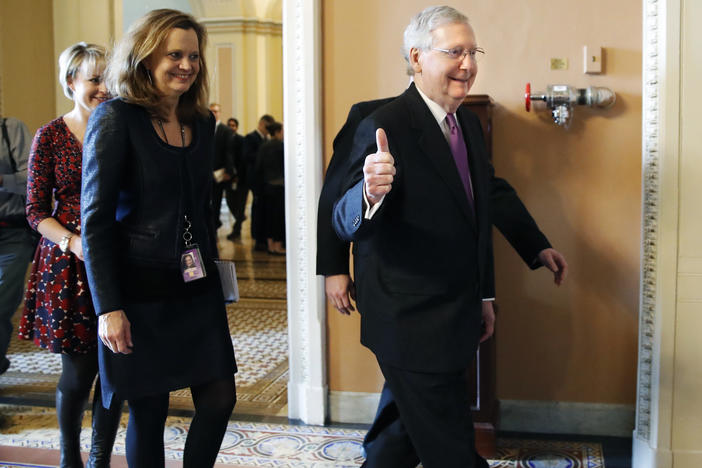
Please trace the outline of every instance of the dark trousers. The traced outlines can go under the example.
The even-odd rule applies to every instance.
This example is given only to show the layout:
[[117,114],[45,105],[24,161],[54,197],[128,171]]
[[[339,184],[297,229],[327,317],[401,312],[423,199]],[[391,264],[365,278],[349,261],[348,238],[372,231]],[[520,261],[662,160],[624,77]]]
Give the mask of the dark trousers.
[[[222,198],[225,198],[229,210],[235,218],[235,229],[232,230],[240,232],[240,226],[243,219],[244,207],[241,207],[241,212],[239,213],[238,201],[235,195],[235,191],[231,189],[231,182],[227,181],[222,183],[215,183],[213,186],[213,192],[212,196],[214,223],[215,228],[219,228],[222,224],[220,219]],[[237,222],[239,225],[238,231],[236,228]],[[244,206],[246,200],[244,195]]]
[[266,219],[266,208],[265,197],[261,190],[253,192],[253,199],[251,211],[251,235],[256,241],[256,243],[265,243],[267,238],[266,233],[267,222]]
[[420,461],[425,468],[488,468],[488,463],[475,452],[474,432],[470,411],[470,406],[465,371],[450,373],[419,373],[396,368],[379,362],[381,370],[386,379],[376,417],[364,441],[366,460],[362,466],[368,468],[415,468]]
[[233,190],[229,187],[225,192],[226,200],[231,212],[235,219],[235,221],[232,229],[232,233],[237,234],[241,234],[242,224],[245,219],[245,210],[249,189],[248,185],[239,183],[236,189]]
[[[189,429],[184,449],[183,468],[204,468],[213,466],[223,439],[228,421],[236,401],[234,377],[191,387],[195,413]],[[164,447],[164,430],[168,409],[169,395],[167,393],[129,400],[130,415],[126,438],[127,450],[127,461],[130,468],[157,468],[165,466]]]
[[273,185],[267,184],[264,191],[264,203],[266,227],[265,232],[265,239],[269,238],[275,241],[285,242],[285,213],[284,186],[280,185]]
[[4,360],[12,335],[17,333],[13,329],[11,320],[22,300],[25,284],[25,275],[36,246],[34,239],[28,228],[16,228],[4,226],[0,228],[0,361]]

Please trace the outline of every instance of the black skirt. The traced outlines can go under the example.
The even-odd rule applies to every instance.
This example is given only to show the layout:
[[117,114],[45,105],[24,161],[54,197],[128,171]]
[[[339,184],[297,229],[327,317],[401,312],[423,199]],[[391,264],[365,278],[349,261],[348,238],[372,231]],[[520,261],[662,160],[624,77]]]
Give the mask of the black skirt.
[[124,311],[131,325],[133,352],[127,355],[113,353],[100,342],[98,349],[100,374],[104,406],[109,406],[113,396],[126,400],[164,393],[183,388],[231,377],[237,370],[220,282],[215,265],[210,263],[207,268],[207,277],[185,284],[179,271],[138,268],[134,268],[126,274],[124,292],[125,302]]

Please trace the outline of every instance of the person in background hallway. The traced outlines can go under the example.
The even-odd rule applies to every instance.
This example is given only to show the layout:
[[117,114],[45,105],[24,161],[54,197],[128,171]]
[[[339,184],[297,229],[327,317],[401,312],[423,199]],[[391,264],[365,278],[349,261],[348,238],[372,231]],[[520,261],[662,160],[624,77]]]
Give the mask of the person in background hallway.
[[[234,374],[237,370],[228,325],[221,284],[214,261],[217,252],[211,200],[215,121],[207,107],[208,79],[205,57],[207,31],[191,15],[168,9],[151,11],[133,24],[118,44],[107,66],[106,81],[109,90],[118,97],[98,106],[89,122],[86,134],[82,203],[84,249],[89,283],[99,323],[99,360],[104,402],[116,397],[128,399],[130,415],[126,439],[126,455],[130,468],[164,468],[164,428],[168,411],[170,391],[190,387],[195,410],[185,443],[182,465],[186,468],[213,467],[236,399]],[[191,255],[200,272],[184,277],[184,257]]]
[[[50,122],[38,130],[33,141],[29,161],[26,214],[30,225],[42,235],[33,263],[27,287],[24,309],[19,328],[20,338],[34,341],[39,346],[61,355],[62,369],[56,392],[56,408],[61,438],[61,467],[83,467],[80,452],[80,435],[84,409],[98,369],[97,356],[97,321],[88,289],[81,238],[80,196],[83,141],[89,117],[96,107],[109,97],[102,78],[105,66],[105,49],[101,46],[80,42],[64,50],[59,58],[59,78],[65,95],[75,103],[71,112]],[[95,384],[93,407],[93,435],[88,467],[109,467],[112,448],[120,420],[122,401],[116,400],[106,410],[101,399],[101,381],[99,377]]]
[[544,265],[553,272],[555,284],[561,284],[567,273],[566,258],[553,249],[515,193],[494,176],[477,116],[461,106],[477,74],[476,56],[481,53],[468,19],[454,8],[430,7],[413,17],[405,31],[404,55],[414,74],[414,82],[400,97],[381,107],[361,122],[356,133],[341,198],[334,207],[333,226],[342,239],[354,242],[354,263],[357,306],[361,316],[361,342],[374,352],[386,381],[378,413],[369,432],[375,435],[365,444],[366,468],[415,467],[420,461],[425,468],[486,468],[488,463],[476,453],[466,386],[466,372],[479,343],[494,333],[494,266],[492,256],[491,228],[493,221],[532,269]]
[[[214,225],[217,230],[221,225],[220,214],[222,198],[227,191],[231,191],[231,185],[236,179],[236,171],[234,167],[234,133],[230,127],[221,122],[221,106],[217,103],[211,103],[209,107],[216,120],[214,148],[213,177],[214,179],[212,201],[213,205]],[[228,202],[231,197],[227,197]],[[232,207],[228,205],[231,211]]]
[[227,125],[236,133],[238,132],[239,123],[237,119],[233,117],[230,117],[227,121]]
[[27,165],[31,139],[29,132],[24,123],[17,119],[0,117],[2,136],[0,143],[0,375],[7,371],[11,363],[6,355],[12,333],[12,317],[21,303],[25,276],[35,245],[34,239],[27,222],[25,213],[26,193]]
[[244,136],[237,134],[239,123],[236,118],[232,117],[228,119],[227,124],[233,131],[233,140],[232,145],[233,149],[234,167],[237,174],[237,178],[235,182],[228,186],[225,192],[228,206],[234,218],[234,224],[231,232],[227,235],[227,239],[233,241],[240,240],[242,223],[246,219],[245,212],[246,199],[249,189],[247,185],[241,183],[242,174],[246,174],[247,167],[243,155]]
[[267,130],[271,138],[262,144],[257,155],[255,177],[257,186],[261,187],[260,192],[263,199],[265,212],[267,250],[270,255],[285,255],[284,243],[285,239],[284,160],[283,125],[277,121],[267,126]]
[[246,187],[252,190],[253,198],[251,213],[251,233],[252,237],[255,241],[254,249],[260,251],[267,251],[266,234],[266,227],[264,201],[260,191],[260,187],[257,187],[253,178],[253,174],[255,170],[258,150],[263,142],[269,138],[266,127],[275,122],[273,117],[266,114],[260,118],[256,129],[245,136],[243,147],[243,153],[247,168],[247,174],[251,174],[251,177],[246,179]]

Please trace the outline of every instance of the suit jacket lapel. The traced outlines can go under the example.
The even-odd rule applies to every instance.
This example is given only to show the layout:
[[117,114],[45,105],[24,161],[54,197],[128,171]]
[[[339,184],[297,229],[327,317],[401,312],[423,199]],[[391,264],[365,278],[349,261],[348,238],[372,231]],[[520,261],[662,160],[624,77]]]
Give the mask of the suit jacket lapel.
[[418,135],[418,146],[424,154],[431,162],[445,183],[472,227],[476,229],[475,218],[469,205],[467,197],[448,143],[434,117],[415,88],[413,83],[405,93],[410,110],[410,122],[416,135]]

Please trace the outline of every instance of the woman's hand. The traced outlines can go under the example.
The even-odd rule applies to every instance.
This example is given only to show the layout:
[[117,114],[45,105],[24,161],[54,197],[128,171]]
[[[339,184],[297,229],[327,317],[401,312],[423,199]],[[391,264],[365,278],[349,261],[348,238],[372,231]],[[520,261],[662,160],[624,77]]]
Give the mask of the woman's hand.
[[133,345],[131,335],[130,323],[122,309],[105,313],[98,317],[98,335],[103,344],[107,347],[114,353],[128,354],[132,353]]
[[84,260],[83,256],[82,245],[82,240],[80,234],[76,233],[70,238],[69,245],[69,250],[79,258],[82,262]]

